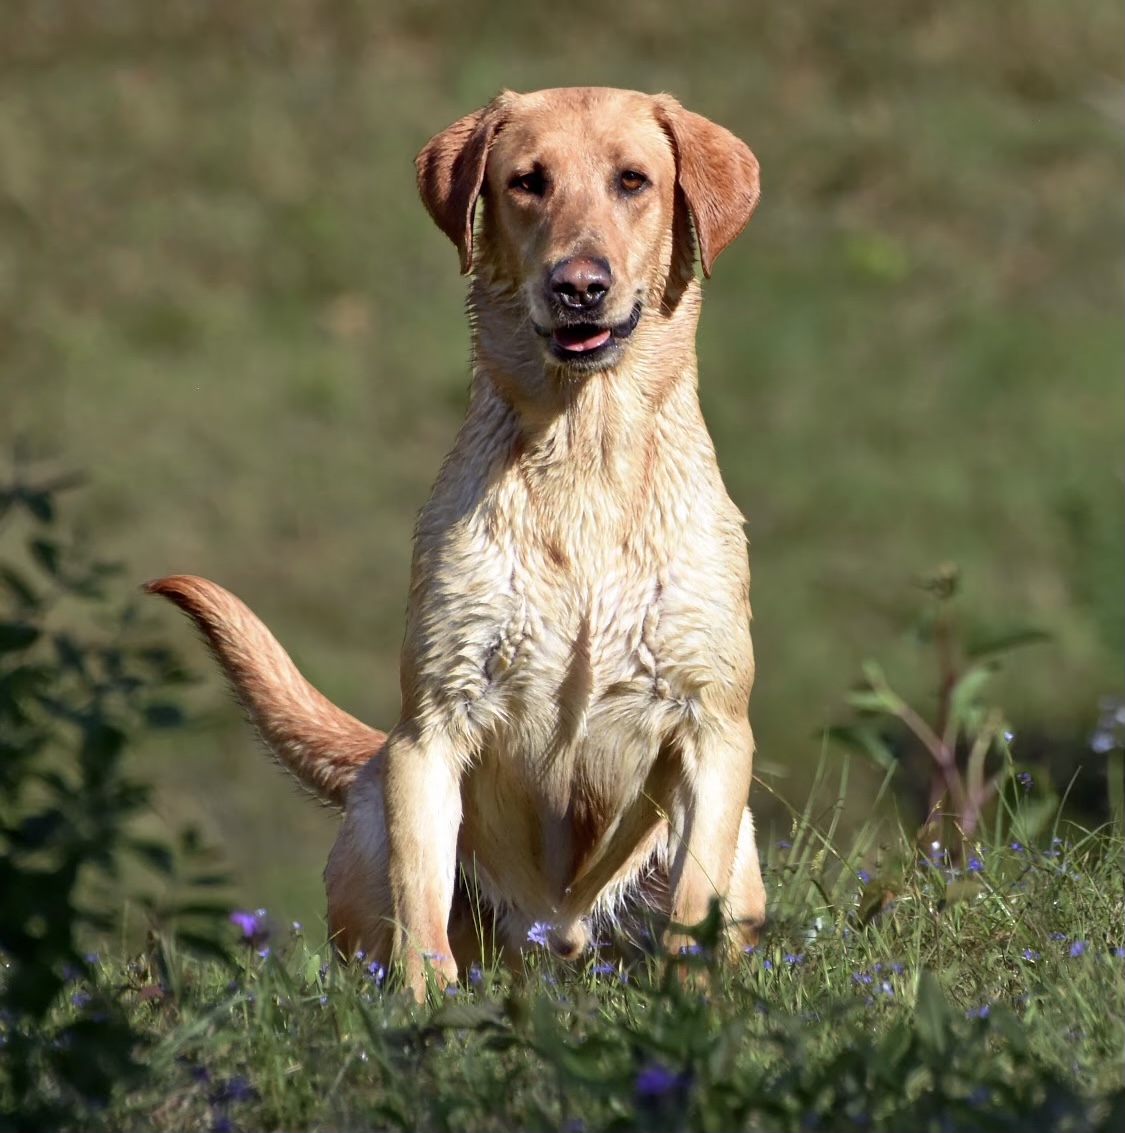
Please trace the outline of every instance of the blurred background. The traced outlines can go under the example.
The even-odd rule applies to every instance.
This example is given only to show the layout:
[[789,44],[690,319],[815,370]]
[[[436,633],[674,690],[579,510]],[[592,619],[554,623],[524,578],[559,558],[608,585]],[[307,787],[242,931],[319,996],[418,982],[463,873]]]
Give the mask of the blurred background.
[[[123,561],[121,597],[149,576],[199,572],[235,590],[267,621],[313,682],[352,713],[386,728],[398,715],[397,668],[413,522],[465,410],[468,342],[456,256],[417,202],[411,159],[427,138],[501,89],[594,84],[666,91],[745,138],[762,162],[763,204],[708,283],[699,340],[702,401],[730,493],[749,519],[759,676],[751,708],[763,781],[799,808],[847,690],[871,656],[924,708],[934,702],[934,660],[918,643],[919,579],[946,561],[962,568],[961,624],[967,635],[1035,625],[1052,636],[1009,661],[996,691],[1015,727],[1017,756],[1046,766],[1062,786],[1081,767],[1091,814],[1104,804],[1105,780],[1089,744],[1101,697],[1122,690],[1122,11],[1116,0],[805,0],[801,5],[722,0],[531,3],[326,0],[7,0],[0,8],[0,460],[20,446],[41,461],[90,476],[71,506],[100,548]],[[309,802],[263,758],[190,629],[171,608],[151,607],[154,632],[174,642],[201,678],[190,693],[192,727],[134,753],[137,773],[157,779],[162,816],[197,821],[225,848],[246,901],[314,924],[322,909],[320,874],[337,819]],[[786,812],[760,787],[753,798],[765,839],[784,836]],[[853,779],[853,821],[866,818],[872,778]]]

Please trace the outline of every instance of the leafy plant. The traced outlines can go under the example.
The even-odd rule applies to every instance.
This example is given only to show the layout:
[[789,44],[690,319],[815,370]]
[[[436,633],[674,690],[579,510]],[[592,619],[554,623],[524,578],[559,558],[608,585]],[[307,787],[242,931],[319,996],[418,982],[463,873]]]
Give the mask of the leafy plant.
[[[1030,772],[1020,770],[1011,753],[1012,732],[1002,710],[987,701],[984,694],[1003,657],[1015,649],[1049,639],[1043,630],[1027,628],[967,641],[959,634],[953,604],[961,583],[958,567],[946,564],[922,582],[931,599],[921,623],[921,638],[934,649],[937,673],[936,703],[932,721],[894,690],[878,664],[869,660],[863,667],[863,683],[849,694],[846,701],[858,716],[854,722],[830,728],[828,737],[863,752],[885,770],[895,770],[902,760],[889,741],[887,725],[904,728],[912,741],[907,750],[921,752],[930,762],[928,806],[919,839],[924,845],[941,850],[950,844],[948,824],[952,822],[964,841],[975,838],[987,808],[1001,796],[1004,786],[1022,774],[1030,784]],[[1036,805],[1018,809],[1021,836],[1029,841],[1043,829],[1058,804],[1048,785]]]
[[[134,820],[146,809],[149,790],[122,770],[126,744],[147,728],[178,726],[181,715],[167,695],[187,678],[172,652],[140,642],[132,609],[110,611],[105,586],[118,568],[99,559],[60,519],[59,497],[80,481],[74,476],[32,478],[18,463],[11,481],[0,487],[0,894],[0,1049],[0,1129],[52,1129],[107,1101],[116,1085],[136,1081],[145,1035],[128,1017],[114,988],[103,986],[88,943],[115,926],[129,861],[142,863],[173,888],[222,883],[213,867],[181,878],[179,862],[194,863],[205,857],[196,835],[183,834],[177,855],[166,845],[134,833]],[[147,898],[144,906],[166,918],[185,912],[205,925],[223,910],[205,901],[171,902]],[[214,935],[197,924],[186,943],[219,951]],[[76,1018],[57,1012],[69,985],[81,1010]]]

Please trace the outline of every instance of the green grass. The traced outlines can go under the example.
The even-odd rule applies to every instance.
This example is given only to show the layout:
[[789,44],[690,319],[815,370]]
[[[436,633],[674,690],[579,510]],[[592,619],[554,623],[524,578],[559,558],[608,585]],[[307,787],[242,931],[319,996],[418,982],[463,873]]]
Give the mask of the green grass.
[[[784,836],[760,837],[770,921],[757,946],[728,963],[714,959],[718,914],[692,930],[699,947],[623,967],[606,948],[571,967],[530,946],[517,971],[463,971],[461,985],[417,1006],[377,964],[334,960],[321,921],[290,925],[284,908],[233,916],[222,857],[187,829],[174,839],[149,809],[148,787],[129,772],[159,729],[191,727],[182,711],[184,672],[176,654],[108,594],[113,572],[58,514],[63,485],[25,472],[0,490],[0,997],[0,1133],[58,1130],[293,1128],[651,1130],[910,1129],[1119,1129],[1123,1109],[1125,849],[1120,802],[1125,719],[1120,702],[1105,703],[1099,725],[1117,801],[1113,820],[1091,831],[1063,818],[1052,782],[1014,762],[1003,719],[984,698],[986,668],[953,669],[932,737],[875,670],[853,698],[853,736],[888,719],[907,721],[940,762],[959,749],[972,753],[954,769],[966,801],[958,824],[945,812],[919,845],[912,826],[872,816],[849,835],[843,815],[854,790],[851,760],[820,762],[813,788],[798,807],[779,797]],[[931,624],[939,642],[951,634],[953,579],[946,575]],[[896,763],[866,807],[881,816],[899,770]],[[979,826],[968,817],[988,798]]]
[[[82,1128],[221,1129],[691,1129],[1109,1129],[1121,1113],[1124,981],[1121,829],[1060,828],[1039,847],[977,846],[968,872],[913,860],[907,845],[868,828],[848,855],[826,841],[805,812],[784,847],[769,847],[766,874],[775,919],[758,948],[733,966],[711,964],[704,953],[685,961],[710,990],[686,990],[664,958],[625,971],[597,958],[571,968],[533,950],[520,973],[473,972],[460,987],[418,1008],[358,965],[349,970],[328,959],[321,926],[275,926],[266,958],[244,944],[233,969],[183,956],[170,938],[154,939],[147,956],[128,963],[103,956],[88,987],[74,987],[78,1013],[97,1011],[98,994],[122,995],[136,1024],[150,1037],[148,1083],[117,1098]],[[864,895],[890,885],[896,897],[880,911]]]
[[[130,566],[115,593],[169,571],[198,571],[227,584],[261,612],[317,684],[349,710],[383,727],[393,723],[412,524],[465,407],[467,342],[455,256],[416,200],[411,159],[426,138],[499,88],[592,82],[668,91],[745,137],[762,160],[764,200],[748,230],[717,264],[700,326],[701,396],[731,494],[750,520],[759,675],[751,712],[768,783],[796,800],[809,785],[825,727],[866,656],[878,656],[915,700],[931,690],[934,674],[913,654],[914,579],[948,558],[965,570],[967,628],[1028,621],[1051,631],[1053,643],[1028,651],[1000,691],[1028,757],[1050,760],[1063,779],[1082,761],[1099,694],[1122,686],[1120,123],[1122,10],[1109,0],[915,3],[910,0],[816,0],[798,5],[632,0],[555,9],[530,4],[279,0],[107,0],[66,14],[45,0],[26,0],[0,9],[0,452],[19,440],[91,475],[83,521]],[[140,773],[157,778],[166,821],[196,820],[229,849],[246,898],[308,921],[322,906],[319,875],[335,825],[267,768],[200,652],[192,731],[134,751]],[[187,650],[192,633],[164,610],[163,623]],[[762,823],[781,818],[759,790]]]

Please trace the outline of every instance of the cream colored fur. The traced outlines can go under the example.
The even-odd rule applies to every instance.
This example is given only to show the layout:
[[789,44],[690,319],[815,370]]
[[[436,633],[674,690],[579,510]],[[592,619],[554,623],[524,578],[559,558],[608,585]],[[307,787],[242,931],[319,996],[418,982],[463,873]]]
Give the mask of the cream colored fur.
[[473,380],[467,417],[418,521],[401,666],[402,711],[386,736],[344,714],[307,684],[260,621],[232,595],[206,580],[180,575],[148,584],[194,617],[267,745],[299,780],[346,812],[325,873],[330,931],[339,949],[400,965],[409,987],[422,993],[427,963],[446,981],[481,950],[481,931],[509,955],[525,947],[532,923],[546,922],[555,951],[577,956],[599,922],[636,931],[649,917],[675,949],[717,896],[725,902],[732,948],[754,940],[766,906],[749,808],[753,742],[746,712],[754,674],[744,522],[724,488],[698,402],[694,339],[702,292],[692,267],[697,244],[705,273],[750,217],[758,196],[757,162],[733,135],[664,97],[594,87],[505,94],[430,140],[417,159],[422,199],[469,269]]

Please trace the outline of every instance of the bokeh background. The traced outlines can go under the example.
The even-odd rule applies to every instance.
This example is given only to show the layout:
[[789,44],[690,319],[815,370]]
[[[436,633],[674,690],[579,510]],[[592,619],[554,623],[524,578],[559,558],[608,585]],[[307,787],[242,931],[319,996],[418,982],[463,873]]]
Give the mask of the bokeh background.
[[[386,727],[397,717],[397,668],[413,521],[464,411],[469,377],[457,258],[416,201],[411,160],[427,137],[503,88],[599,84],[668,91],[746,139],[761,160],[764,198],[748,230],[722,257],[708,286],[700,335],[701,396],[730,492],[749,518],[759,676],[752,707],[763,779],[799,807],[844,694],[869,656],[924,707],[933,698],[933,660],[917,646],[918,578],[943,561],[961,565],[966,633],[1034,624],[1053,638],[1013,658],[996,692],[1016,725],[1017,753],[1065,780],[1076,766],[1095,766],[1087,798],[1095,811],[1104,783],[1087,743],[1101,696],[1122,688],[1122,10],[1117,0],[805,0],[798,4],[719,0],[617,0],[614,4],[323,0],[6,0],[0,8],[0,459],[18,443],[41,460],[90,475],[73,508],[100,548],[126,563],[119,593],[159,573],[191,571],[219,580],[254,605],[316,684],[356,715]],[[321,910],[320,870],[337,821],[305,800],[260,754],[186,624],[159,606],[149,614],[198,671],[189,730],[136,752],[137,771],[160,782],[159,807],[168,821],[197,820],[226,850],[246,902],[314,923]],[[768,837],[784,828],[784,812],[760,789],[755,800]],[[862,821],[870,794],[861,778],[852,815]]]

